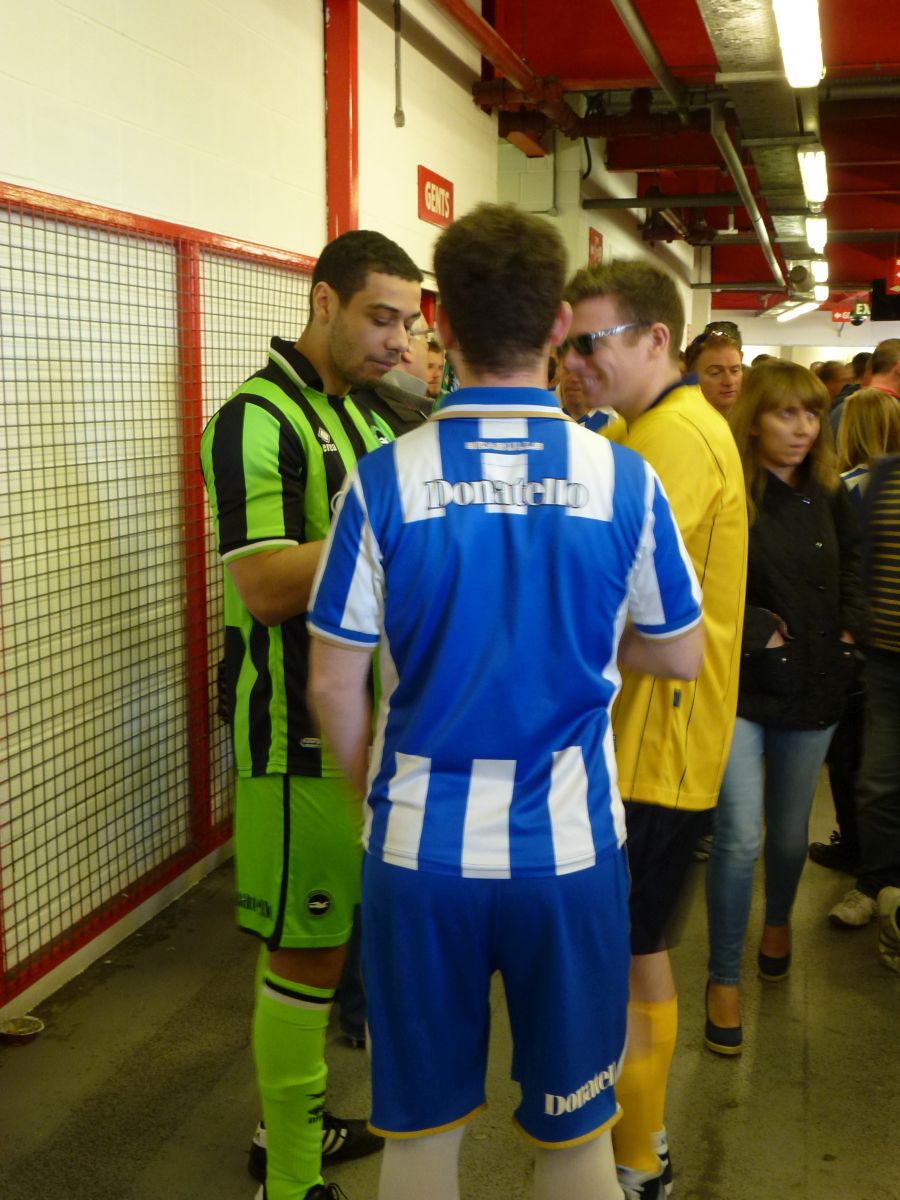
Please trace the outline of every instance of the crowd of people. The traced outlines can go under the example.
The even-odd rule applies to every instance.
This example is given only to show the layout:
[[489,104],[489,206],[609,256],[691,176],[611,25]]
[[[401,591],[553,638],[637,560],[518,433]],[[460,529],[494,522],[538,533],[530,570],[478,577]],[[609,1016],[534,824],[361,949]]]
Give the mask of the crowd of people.
[[[250,1156],[263,1200],[337,1200],[322,1165],[383,1150],[380,1200],[458,1200],[457,1161],[465,1125],[483,1107],[491,977],[502,975],[521,1099],[513,1119],[535,1152],[534,1196],[661,1200],[674,1186],[664,1102],[677,1031],[677,992],[669,955],[689,864],[713,821],[707,897],[710,949],[705,1045],[716,1054],[739,1055],[743,1045],[739,987],[754,868],[765,830],[765,920],[756,961],[763,980],[785,979],[792,956],[790,917],[807,853],[809,809],[827,755],[839,826],[831,843],[808,848],[815,863],[856,872],[856,883],[830,918],[857,927],[878,916],[880,960],[900,973],[900,392],[900,341],[882,343],[862,369],[815,372],[771,357],[746,368],[738,326],[714,321],[681,352],[685,314],[675,281],[651,264],[619,261],[567,275],[565,247],[550,223],[509,206],[482,205],[443,232],[433,255],[440,300],[434,328],[422,318],[420,270],[400,247],[377,232],[351,231],[325,246],[313,273],[308,324],[294,342],[273,338],[267,364],[237,389],[205,429],[200,453],[225,577],[223,711],[232,726],[237,783],[235,829],[238,924],[261,940],[252,1041],[263,1114]],[[324,1039],[336,993],[370,1052],[373,1104],[369,1123],[328,1112]]]

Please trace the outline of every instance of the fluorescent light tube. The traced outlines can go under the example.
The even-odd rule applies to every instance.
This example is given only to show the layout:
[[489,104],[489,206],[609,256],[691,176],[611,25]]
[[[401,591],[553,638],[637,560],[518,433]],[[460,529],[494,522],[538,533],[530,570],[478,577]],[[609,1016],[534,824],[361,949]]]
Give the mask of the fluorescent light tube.
[[799,304],[794,307],[783,312],[776,317],[776,321],[783,322],[789,321],[818,309],[819,305],[819,301],[812,301]]
[[812,277],[817,284],[827,283],[829,276],[829,268],[827,260],[823,259],[813,259],[810,264]]
[[826,157],[824,149],[819,145],[812,146],[798,149],[797,154],[799,167],[806,199],[811,204],[823,204],[828,197],[828,183]]
[[817,284],[813,289],[813,293],[815,300],[819,303],[823,303],[829,299],[830,290],[826,282],[821,284]]
[[827,241],[827,219],[820,216],[811,216],[806,218],[805,226],[807,242],[813,251],[819,254],[824,252]]
[[773,7],[785,72],[789,84],[795,88],[809,88],[817,86],[824,74],[818,6],[818,0],[773,0]]

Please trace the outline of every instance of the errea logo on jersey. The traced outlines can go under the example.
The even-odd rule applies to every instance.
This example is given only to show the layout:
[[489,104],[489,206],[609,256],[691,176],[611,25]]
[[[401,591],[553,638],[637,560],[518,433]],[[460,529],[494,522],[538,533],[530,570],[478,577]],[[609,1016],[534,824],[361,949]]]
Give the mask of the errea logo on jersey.
[[427,509],[431,510],[444,509],[452,504],[463,506],[480,505],[510,509],[544,506],[558,506],[574,509],[584,508],[591,498],[586,484],[559,478],[548,478],[530,481],[523,478],[513,481],[486,479],[453,483],[443,478],[425,481]]
[[322,448],[324,452],[337,452],[337,448],[331,439],[331,435],[321,426],[317,429],[317,436],[322,444]]

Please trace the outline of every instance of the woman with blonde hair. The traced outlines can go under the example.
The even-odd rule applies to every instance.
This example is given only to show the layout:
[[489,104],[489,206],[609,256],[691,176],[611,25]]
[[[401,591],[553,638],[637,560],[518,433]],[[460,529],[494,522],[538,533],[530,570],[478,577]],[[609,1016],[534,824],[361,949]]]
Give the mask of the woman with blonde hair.
[[861,501],[873,462],[884,455],[900,452],[900,403],[893,395],[877,388],[863,388],[850,395],[844,403],[842,419],[837,433],[837,449],[838,467],[845,485],[853,497]]
[[[856,800],[857,777],[862,763],[865,714],[865,693],[861,680],[851,694],[828,753],[829,776],[838,828],[831,835],[829,842],[814,842],[809,847],[809,858],[819,865],[858,874],[860,850]],[[837,440],[838,465],[849,494],[861,509],[872,470],[879,459],[886,455],[900,453],[900,402],[892,395],[876,388],[864,388],[845,399]],[[829,912],[830,921],[839,927],[858,928],[868,923],[875,914],[877,888],[859,880]]]
[[790,916],[806,855],[808,820],[818,776],[853,673],[855,639],[861,635],[864,609],[858,575],[858,521],[845,489],[841,487],[827,419],[828,396],[824,386],[808,369],[776,359],[753,368],[729,419],[744,468],[750,523],[749,558],[737,720],[717,808],[707,882],[710,946],[705,1045],[718,1054],[738,1054],[742,1047],[739,995],[740,966],[751,901],[754,865],[760,847],[765,816],[765,922],[757,960],[761,978],[775,981],[788,975],[791,953]]

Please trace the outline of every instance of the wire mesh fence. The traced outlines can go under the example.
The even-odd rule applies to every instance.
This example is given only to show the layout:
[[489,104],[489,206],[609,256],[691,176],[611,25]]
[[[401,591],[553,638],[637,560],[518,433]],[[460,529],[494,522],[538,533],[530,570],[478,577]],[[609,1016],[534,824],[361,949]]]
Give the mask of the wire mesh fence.
[[[199,480],[196,443],[203,424],[239,382],[264,362],[270,335],[295,336],[303,322],[309,289],[308,260],[272,262],[232,243],[220,254],[213,238],[152,223],[60,211],[1,199],[0,209],[0,668],[0,1004],[6,1001],[228,837],[232,794],[228,732],[216,719],[216,667],[221,639],[221,576]],[[185,257],[195,264],[199,287],[186,288]]]

